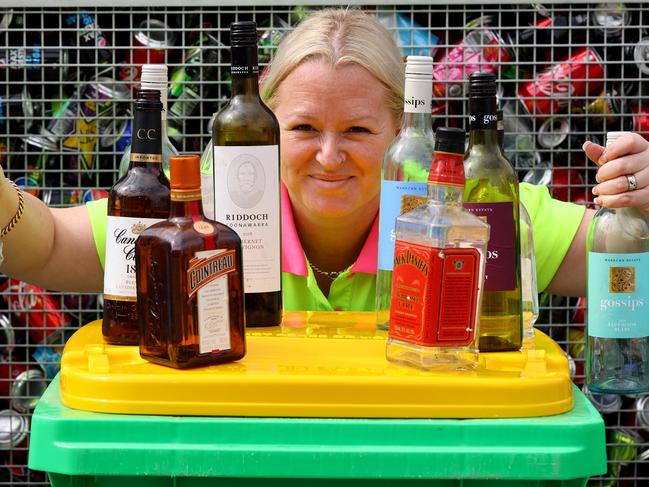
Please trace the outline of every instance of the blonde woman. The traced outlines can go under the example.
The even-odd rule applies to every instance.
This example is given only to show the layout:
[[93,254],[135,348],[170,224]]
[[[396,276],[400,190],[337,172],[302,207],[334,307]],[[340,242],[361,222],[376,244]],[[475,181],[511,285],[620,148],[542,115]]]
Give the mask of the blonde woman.
[[[286,310],[373,310],[377,249],[377,225],[382,155],[400,127],[404,79],[402,58],[388,31],[371,16],[358,10],[328,9],[314,13],[284,39],[263,82],[262,94],[279,119],[281,129],[283,292]],[[101,292],[103,271],[99,256],[104,254],[106,203],[102,201],[67,209],[49,209],[39,200],[24,194],[24,209],[19,211],[18,191],[3,177],[0,181],[0,223],[5,260],[2,272],[49,289],[86,292]],[[585,235],[593,212],[580,206],[553,200],[544,187],[521,185],[521,196],[534,222],[539,288],[558,294],[579,295],[585,294]],[[588,143],[584,149],[591,160],[605,163],[598,172],[598,197],[604,206],[635,206],[649,212],[649,143],[636,134],[621,138],[607,151],[595,144]],[[626,174],[634,174],[638,189],[628,191]]]

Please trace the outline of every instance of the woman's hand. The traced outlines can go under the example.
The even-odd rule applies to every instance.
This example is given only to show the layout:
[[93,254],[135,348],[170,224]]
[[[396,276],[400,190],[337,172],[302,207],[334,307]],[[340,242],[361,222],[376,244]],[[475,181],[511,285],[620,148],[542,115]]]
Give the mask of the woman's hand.
[[584,144],[583,149],[588,157],[599,166],[596,176],[597,184],[592,191],[595,196],[595,203],[601,206],[612,208],[627,207],[637,207],[649,216],[649,142],[638,134],[630,133],[624,135],[615,141],[611,146],[606,148],[589,141]]

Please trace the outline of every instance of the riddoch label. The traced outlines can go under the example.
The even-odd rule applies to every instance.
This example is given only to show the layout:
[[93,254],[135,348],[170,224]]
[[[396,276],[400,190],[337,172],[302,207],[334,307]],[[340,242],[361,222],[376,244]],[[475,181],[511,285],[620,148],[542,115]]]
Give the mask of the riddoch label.
[[140,233],[150,226],[164,220],[155,218],[119,217],[109,216],[107,220],[106,247],[104,281],[104,295],[109,299],[132,301],[136,301],[136,278],[135,243]]
[[230,319],[228,289],[228,278],[227,274],[236,270],[236,263],[233,250],[216,249],[197,252],[191,261],[187,271],[188,293],[189,298],[195,297],[197,301],[198,316],[199,352],[201,354],[223,351],[231,349],[230,336]]
[[588,252],[588,336],[605,338],[637,338],[649,336],[649,286],[647,281],[649,277],[649,253],[612,254]]
[[246,293],[275,292],[280,290],[281,271],[279,169],[279,149],[277,145],[270,146],[213,146],[214,168],[214,194],[215,220],[223,223],[237,232],[242,241],[244,274],[244,289]]
[[422,346],[449,347],[467,346],[474,341],[476,333],[475,327],[480,271],[480,254],[477,249],[467,248],[434,248],[397,240],[395,250],[389,336],[402,341]]

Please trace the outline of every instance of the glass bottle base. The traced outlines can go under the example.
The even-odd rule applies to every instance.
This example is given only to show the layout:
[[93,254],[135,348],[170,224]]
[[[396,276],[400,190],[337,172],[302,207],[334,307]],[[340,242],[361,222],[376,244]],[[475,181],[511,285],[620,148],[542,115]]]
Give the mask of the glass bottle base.
[[619,378],[615,377],[600,381],[588,383],[587,386],[589,391],[600,394],[634,394],[649,393],[649,382],[645,381],[641,381],[631,378]]
[[474,370],[478,364],[478,351],[464,347],[452,348],[430,347],[412,344],[398,340],[389,339],[387,343],[386,353],[386,357],[390,362],[412,366],[423,370],[466,371]]

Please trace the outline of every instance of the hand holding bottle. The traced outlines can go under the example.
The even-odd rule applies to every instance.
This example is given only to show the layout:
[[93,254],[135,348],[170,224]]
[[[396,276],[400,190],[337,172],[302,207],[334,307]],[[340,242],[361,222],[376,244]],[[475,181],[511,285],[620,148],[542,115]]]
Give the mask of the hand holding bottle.
[[589,158],[599,166],[596,178],[598,184],[593,189],[593,193],[596,197],[595,203],[609,208],[636,207],[649,216],[649,142],[638,134],[630,133],[618,138],[612,146],[606,148],[589,141],[584,144],[583,148]]

